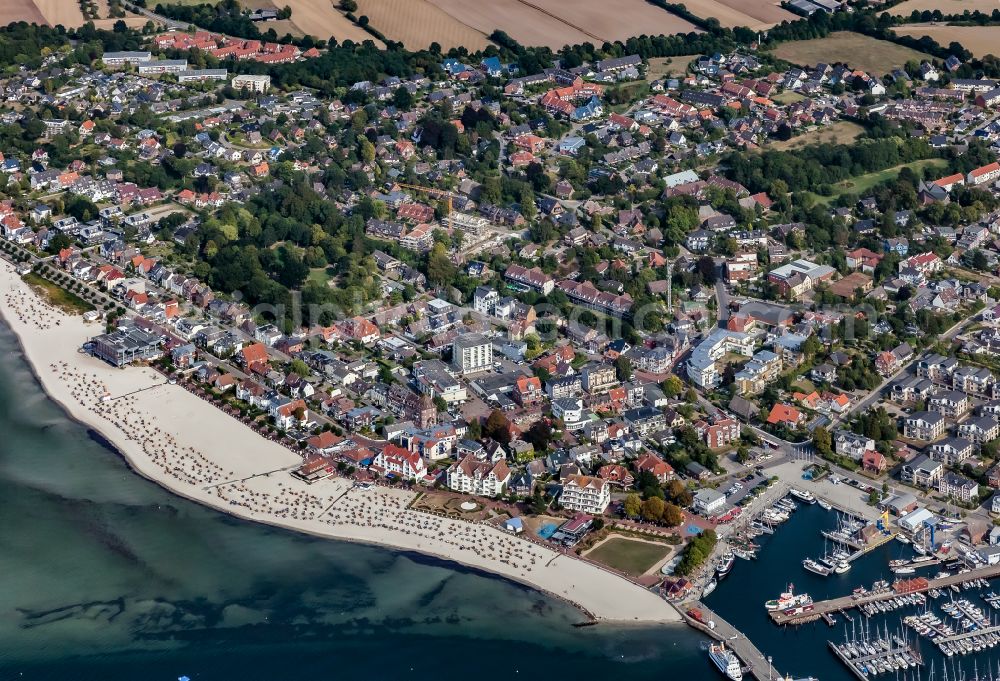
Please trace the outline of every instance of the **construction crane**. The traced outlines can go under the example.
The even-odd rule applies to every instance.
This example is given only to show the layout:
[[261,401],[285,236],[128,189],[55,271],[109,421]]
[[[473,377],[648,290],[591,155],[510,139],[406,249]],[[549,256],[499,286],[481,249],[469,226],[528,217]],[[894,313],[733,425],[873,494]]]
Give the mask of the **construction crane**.
[[451,215],[453,211],[453,199],[454,195],[451,191],[442,190],[430,187],[400,183],[396,183],[399,187],[422,192],[435,197],[446,199],[445,218],[445,223],[448,228],[451,228]]

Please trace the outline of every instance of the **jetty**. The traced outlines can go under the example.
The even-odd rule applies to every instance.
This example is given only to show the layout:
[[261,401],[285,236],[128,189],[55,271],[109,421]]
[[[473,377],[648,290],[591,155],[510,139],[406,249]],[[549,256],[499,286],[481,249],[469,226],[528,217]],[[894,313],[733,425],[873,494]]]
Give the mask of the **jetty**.
[[918,649],[904,641],[901,646],[899,641],[887,642],[886,647],[874,646],[875,653],[852,658],[845,652],[845,646],[838,645],[829,640],[828,645],[834,653],[857,678],[867,681],[869,672],[880,673],[884,670],[887,671],[902,668],[896,661],[901,658],[905,658],[915,666],[922,664],[922,658]]
[[[697,601],[690,604],[686,612],[681,610],[683,617],[688,624],[709,636],[725,644],[727,648],[737,655],[741,662],[745,673],[749,673],[759,681],[772,681],[786,677],[777,673],[768,658],[757,648],[749,638],[701,602]],[[698,618],[691,615],[695,612],[699,613]]]
[[938,578],[930,579],[919,578],[897,582],[894,588],[879,592],[854,595],[814,602],[808,611],[788,613],[773,611],[769,614],[777,625],[796,625],[813,621],[823,614],[843,612],[871,603],[890,600],[913,593],[925,592],[935,588],[942,589],[977,579],[992,579],[1000,576],[1000,563]]

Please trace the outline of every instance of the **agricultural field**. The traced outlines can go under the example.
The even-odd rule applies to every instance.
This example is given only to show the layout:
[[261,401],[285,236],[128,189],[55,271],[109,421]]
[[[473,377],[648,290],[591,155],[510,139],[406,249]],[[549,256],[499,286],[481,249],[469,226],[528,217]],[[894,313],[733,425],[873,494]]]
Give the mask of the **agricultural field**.
[[701,18],[716,18],[722,26],[727,27],[746,26],[752,29],[765,29],[785,20],[796,20],[797,16],[780,7],[779,3],[762,0],[688,0],[684,4],[690,12]]
[[919,39],[924,36],[929,36],[942,45],[947,45],[953,41],[957,41],[976,56],[981,58],[991,54],[995,56],[1000,54],[1000,28],[993,26],[953,26],[942,24],[914,24],[905,26],[900,26],[893,29],[897,34],[911,36]]
[[428,47],[433,42],[437,42],[445,51],[455,47],[464,47],[471,51],[483,49],[490,44],[486,35],[454,18],[441,9],[424,0],[358,0],[358,16],[364,15],[368,17],[372,26],[390,39],[401,42],[408,48],[416,50]]
[[813,144],[824,143],[847,144],[859,137],[865,131],[862,126],[850,121],[838,121],[833,124],[822,126],[795,136],[788,140],[776,140],[768,143],[765,148],[783,151],[800,148]]
[[1000,0],[906,0],[886,11],[898,16],[905,16],[911,14],[914,10],[921,11],[938,9],[944,14],[960,14],[967,10],[971,12],[978,10],[985,13],[989,13],[996,9],[1000,8]]
[[33,0],[7,0],[0,5],[0,26],[19,21],[25,21],[29,23],[44,24],[46,20],[36,6]]
[[861,69],[871,74],[881,76],[911,60],[919,61],[931,58],[930,55],[905,47],[859,34],[847,31],[832,33],[824,38],[783,43],[772,52],[776,57],[801,66],[810,66],[820,63],[845,63],[856,69]]
[[[370,39],[381,46],[380,42],[371,35],[353,23],[335,8],[331,0],[281,0],[282,6],[286,5],[292,9],[291,21],[304,34],[308,34],[320,39],[328,39],[332,37],[341,42],[349,39],[357,43]],[[266,26],[262,30],[267,31]]]
[[40,23],[46,23],[52,26],[61,25],[70,28],[82,26],[85,20],[77,0],[3,0],[0,4],[0,24],[4,24],[14,21],[24,21]]
[[[622,0],[612,3],[595,0],[573,3],[567,0],[497,0],[491,3],[472,3],[465,0],[419,0],[436,6],[459,22],[488,36],[496,29],[503,30],[520,43],[533,46],[547,46],[557,49],[565,45],[586,42],[599,44],[607,40],[624,39],[638,34],[685,33],[698,30],[693,25],[642,0]],[[425,38],[433,40],[433,32]]]
[[665,558],[673,550],[669,546],[653,542],[632,539],[616,536],[612,536],[587,553],[586,558],[598,562],[636,577],[643,574]]
[[673,76],[682,76],[687,72],[687,68],[690,63],[702,56],[698,54],[684,55],[662,58],[655,58],[649,59],[646,70],[646,79],[651,81]]

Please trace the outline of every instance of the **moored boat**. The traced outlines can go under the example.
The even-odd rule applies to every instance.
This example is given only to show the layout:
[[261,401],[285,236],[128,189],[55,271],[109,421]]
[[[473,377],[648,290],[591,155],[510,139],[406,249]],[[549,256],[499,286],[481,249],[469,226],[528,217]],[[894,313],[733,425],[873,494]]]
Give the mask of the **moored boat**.
[[790,488],[788,493],[805,503],[812,504],[816,504],[816,498],[809,492],[805,490],[800,490],[796,488]]
[[722,674],[732,681],[742,681],[743,675],[741,666],[738,658],[733,652],[725,648],[724,642],[718,644],[714,644],[709,647],[709,656],[712,662]]

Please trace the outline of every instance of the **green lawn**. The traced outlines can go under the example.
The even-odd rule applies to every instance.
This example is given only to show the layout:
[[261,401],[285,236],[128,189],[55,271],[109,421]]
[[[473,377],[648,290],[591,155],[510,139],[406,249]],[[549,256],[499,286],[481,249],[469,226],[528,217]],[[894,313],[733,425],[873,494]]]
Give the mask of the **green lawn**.
[[833,185],[834,193],[829,196],[823,196],[816,194],[811,195],[820,203],[829,203],[842,194],[851,193],[861,195],[876,185],[896,177],[902,168],[907,167],[913,169],[919,176],[927,167],[937,167],[943,169],[948,163],[943,159],[926,159],[893,167],[852,178]]
[[51,305],[71,314],[82,314],[94,309],[92,305],[75,294],[55,284],[32,272],[24,275],[23,280],[31,286],[35,291],[44,296]]
[[315,282],[323,285],[327,285],[331,277],[330,273],[328,273],[327,268],[312,268],[307,278],[307,282]]
[[634,540],[621,537],[612,537],[585,556],[590,559],[634,576],[638,576],[643,574],[666,556],[670,550],[669,546]]

